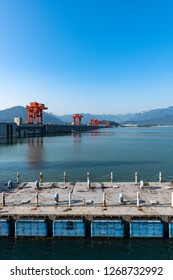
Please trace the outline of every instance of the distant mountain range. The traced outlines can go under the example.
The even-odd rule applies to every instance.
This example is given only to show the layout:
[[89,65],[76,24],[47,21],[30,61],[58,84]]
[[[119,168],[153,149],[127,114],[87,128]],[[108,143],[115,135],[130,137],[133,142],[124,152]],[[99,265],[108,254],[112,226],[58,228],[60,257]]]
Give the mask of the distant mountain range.
[[[18,117],[22,118],[22,122],[25,123],[26,123],[27,119],[27,112],[25,108],[26,107],[20,106],[16,106],[14,107],[13,107],[6,109],[0,111],[0,122],[13,122],[13,121],[16,116],[16,118]],[[64,122],[58,118],[59,117],[54,115],[50,113],[48,113],[43,111],[43,117],[44,123],[57,123],[61,124]]]
[[[109,121],[118,123],[123,125],[127,124],[142,125],[173,125],[173,106],[171,106],[171,107],[159,109],[149,110],[151,111],[142,112],[134,114],[120,114],[116,115],[106,114],[99,114],[99,115],[86,113],[81,113],[83,116],[82,123],[87,124],[85,123],[89,123],[91,118],[97,119],[103,121]],[[13,122],[15,116],[16,117],[21,117],[24,124],[27,120],[27,112],[25,108],[25,107],[20,106],[17,106],[3,110],[0,110],[0,122]],[[71,123],[73,120],[72,115],[73,114],[69,115],[58,116],[51,113],[48,113],[44,111],[43,114],[43,119],[44,123],[56,123],[60,124],[65,123]]]

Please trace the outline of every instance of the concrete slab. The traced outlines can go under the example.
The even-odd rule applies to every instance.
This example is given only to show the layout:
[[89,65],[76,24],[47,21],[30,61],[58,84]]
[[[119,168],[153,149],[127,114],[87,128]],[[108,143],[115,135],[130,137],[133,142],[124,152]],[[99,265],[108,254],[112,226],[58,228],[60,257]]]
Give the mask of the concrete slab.
[[[171,197],[173,190],[173,183],[164,183],[152,182],[148,183],[142,188],[137,184],[130,182],[113,182],[115,183],[105,182],[100,183],[96,182],[92,182],[89,189],[87,186],[87,182],[78,182],[74,183],[70,182],[42,182],[38,191],[38,208],[37,206],[35,182],[23,182],[18,184],[14,184],[14,187],[10,189],[7,185],[0,184],[0,190],[1,196],[5,191],[5,204],[4,208],[0,197],[0,216],[26,215],[30,216],[31,215],[47,215],[86,216],[86,215],[97,216],[163,216],[161,215],[173,216],[173,209],[171,205]],[[54,197],[57,192],[59,196],[59,201],[57,205],[55,205]],[[119,194],[123,193],[123,203],[119,204]],[[137,191],[139,194],[139,200],[140,206],[137,208]],[[106,205],[103,206],[103,194],[105,194],[105,199]],[[69,193],[71,193],[71,205],[69,205]],[[157,204],[150,203],[157,200]],[[84,203],[87,201],[93,203]]]

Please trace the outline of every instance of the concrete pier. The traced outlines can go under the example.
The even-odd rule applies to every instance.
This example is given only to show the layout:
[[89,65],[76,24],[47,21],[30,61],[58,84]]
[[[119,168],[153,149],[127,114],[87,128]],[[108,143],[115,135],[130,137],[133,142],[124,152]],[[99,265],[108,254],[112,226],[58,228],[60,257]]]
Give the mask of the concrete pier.
[[[124,236],[130,236],[130,225],[135,220],[136,227],[136,220],[141,222],[137,225],[142,231],[141,236],[142,238],[147,225],[143,221],[154,221],[150,227],[150,235],[151,233],[151,226],[155,227],[160,221],[161,227],[158,236],[160,238],[163,228],[163,237],[172,237],[173,227],[172,221],[173,219],[172,194],[173,190],[173,184],[168,182],[164,183],[158,182],[152,182],[145,184],[141,189],[139,183],[127,182],[100,182],[90,182],[90,188],[88,188],[87,182],[44,182],[40,183],[39,189],[35,189],[35,182],[22,182],[20,183],[13,183],[13,187],[9,189],[8,184],[0,184],[0,190],[3,195],[0,204],[0,220],[6,220],[13,224],[16,221],[29,219],[30,221],[44,219],[48,222],[49,225],[55,223],[55,220],[64,219],[69,221],[71,220],[84,221],[86,225],[86,229],[87,235],[91,236],[90,230],[92,221],[97,220],[110,221],[115,221],[118,225],[122,222],[124,231]],[[10,225],[11,231],[8,235],[15,235],[15,225]],[[56,204],[54,199],[57,192],[60,197]],[[119,193],[123,194],[123,200],[120,204],[119,197]],[[112,230],[116,230],[114,223]],[[153,237],[157,237],[157,234],[153,233]],[[53,231],[48,230],[51,236]],[[140,237],[138,231],[136,236]],[[68,223],[67,228],[71,229]],[[103,236],[100,231],[100,236]],[[168,235],[171,231],[171,236]],[[109,226],[109,232],[111,227]]]

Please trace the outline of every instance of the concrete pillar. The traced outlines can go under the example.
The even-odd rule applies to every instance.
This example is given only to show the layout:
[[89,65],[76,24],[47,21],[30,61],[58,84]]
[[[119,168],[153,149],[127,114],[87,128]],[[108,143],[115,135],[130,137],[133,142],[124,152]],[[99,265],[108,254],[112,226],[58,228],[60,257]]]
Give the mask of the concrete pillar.
[[89,190],[90,186],[90,175],[88,171],[87,173],[87,187]]
[[137,193],[137,207],[141,206],[140,205],[140,200],[139,202],[140,195],[138,191]]
[[139,182],[138,181],[138,175],[136,171],[135,173],[135,183]]
[[36,191],[36,207],[38,207],[38,191]]
[[69,193],[69,207],[71,207],[71,190]]
[[88,178],[87,183],[87,188],[90,189],[90,180]]
[[19,172],[17,172],[16,179],[17,183],[19,183]]
[[162,183],[162,174],[163,173],[159,172],[159,182]]
[[111,172],[111,183],[113,183],[113,172]]
[[67,181],[67,176],[65,171],[64,173],[64,183],[68,182]]
[[40,172],[40,183],[42,183],[42,178],[43,180],[42,173],[42,172]]
[[90,180],[90,174],[91,173],[87,172],[87,181]]
[[107,193],[103,192],[103,202],[102,206],[105,207],[106,207],[106,194]]
[[5,192],[3,190],[2,195],[2,207],[5,207]]

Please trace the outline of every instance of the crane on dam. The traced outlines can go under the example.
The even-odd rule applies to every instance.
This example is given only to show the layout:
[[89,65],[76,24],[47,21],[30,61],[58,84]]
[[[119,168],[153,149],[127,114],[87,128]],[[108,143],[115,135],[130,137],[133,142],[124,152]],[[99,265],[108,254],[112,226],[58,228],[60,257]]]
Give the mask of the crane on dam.
[[38,124],[42,124],[43,122],[43,110],[49,109],[43,104],[39,103],[38,104],[35,100],[35,102],[30,102],[30,106],[27,105],[26,107],[27,113],[27,123],[30,124],[34,124],[34,123]]
[[77,114],[73,115],[73,125],[77,125],[75,124],[81,125],[81,120],[83,117],[83,115],[81,114]]

